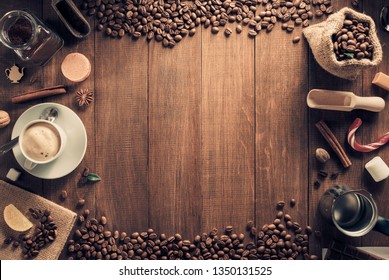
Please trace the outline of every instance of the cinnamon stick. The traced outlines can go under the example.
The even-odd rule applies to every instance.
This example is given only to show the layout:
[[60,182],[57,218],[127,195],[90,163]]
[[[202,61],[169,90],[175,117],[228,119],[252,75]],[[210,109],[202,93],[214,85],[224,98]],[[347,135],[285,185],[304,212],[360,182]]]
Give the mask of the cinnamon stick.
[[42,98],[56,95],[66,93],[66,89],[63,85],[59,85],[59,86],[50,87],[32,91],[30,92],[24,93],[20,95],[12,97],[11,99],[12,103],[21,103],[33,100]]
[[349,168],[352,164],[350,160],[336,137],[324,121],[320,121],[315,125],[324,138],[328,143],[331,147],[340,160],[342,164],[345,168]]
[[351,164],[351,162],[348,157],[346,153],[343,149],[339,142],[335,136],[327,125],[324,121],[321,121],[319,122],[326,132],[331,138],[335,143],[335,145],[340,149],[338,150],[342,153],[342,157]]

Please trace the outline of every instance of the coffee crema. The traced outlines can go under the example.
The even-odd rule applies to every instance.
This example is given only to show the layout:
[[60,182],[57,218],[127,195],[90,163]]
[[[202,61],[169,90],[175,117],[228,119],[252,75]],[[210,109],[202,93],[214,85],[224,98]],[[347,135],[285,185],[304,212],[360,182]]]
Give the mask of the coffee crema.
[[58,132],[51,124],[45,123],[36,123],[28,127],[24,133],[22,142],[21,144],[26,155],[31,159],[35,161],[46,161],[51,159],[55,157],[59,151],[61,146],[61,140],[60,136]]

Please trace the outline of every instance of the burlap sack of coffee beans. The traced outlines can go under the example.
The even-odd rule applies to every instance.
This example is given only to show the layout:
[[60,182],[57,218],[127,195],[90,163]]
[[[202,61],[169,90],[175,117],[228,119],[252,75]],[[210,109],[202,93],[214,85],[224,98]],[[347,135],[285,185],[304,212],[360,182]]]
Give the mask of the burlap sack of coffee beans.
[[[306,37],[315,58],[319,65],[328,72],[340,78],[351,80],[355,80],[362,70],[378,65],[382,60],[382,50],[381,45],[377,36],[377,31],[374,22],[371,17],[348,8],[344,8],[333,15],[329,16],[327,20],[306,28],[303,32],[304,36]],[[350,59],[338,61],[334,52],[334,48],[332,36],[342,29],[344,21],[346,17],[352,18],[362,22],[368,23],[370,27],[369,35],[371,43],[374,47],[372,59],[364,58],[360,60],[354,59]]]

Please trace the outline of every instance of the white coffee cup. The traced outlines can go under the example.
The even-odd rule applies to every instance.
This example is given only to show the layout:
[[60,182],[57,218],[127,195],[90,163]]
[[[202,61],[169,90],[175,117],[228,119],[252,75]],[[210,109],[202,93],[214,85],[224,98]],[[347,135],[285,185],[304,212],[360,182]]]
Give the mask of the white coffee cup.
[[21,152],[25,158],[24,167],[29,170],[33,169],[38,165],[48,164],[60,157],[64,150],[68,138],[62,128],[55,123],[45,120],[38,120],[34,120],[25,125],[20,134],[19,139],[19,145]]

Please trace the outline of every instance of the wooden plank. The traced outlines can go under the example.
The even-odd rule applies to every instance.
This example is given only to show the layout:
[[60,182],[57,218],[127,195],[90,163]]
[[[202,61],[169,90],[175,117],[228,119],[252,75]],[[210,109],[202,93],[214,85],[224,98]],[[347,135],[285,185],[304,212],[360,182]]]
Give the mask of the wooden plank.
[[[387,101],[388,92],[371,84],[375,74],[379,71],[389,75],[389,58],[387,55],[389,51],[389,47],[386,43],[389,38],[389,33],[382,28],[379,24],[379,12],[381,8],[388,4],[384,0],[368,3],[364,2],[363,9],[367,15],[371,16],[375,21],[381,43],[383,50],[383,62],[377,67],[364,71],[363,76],[363,91],[365,96],[379,96],[383,98]],[[376,114],[369,114],[364,116],[363,123],[363,137],[362,140],[358,129],[358,140],[364,144],[373,142],[389,130],[389,120],[388,107],[386,104],[386,108],[381,112]],[[389,218],[389,206],[386,199],[389,195],[389,180],[387,179],[379,183],[375,182],[368,173],[364,169],[363,176],[363,182],[364,188],[372,194],[374,199],[377,204],[379,215],[386,218]],[[377,232],[373,231],[362,238],[362,246],[389,246],[389,237]],[[380,156],[389,165],[389,144],[373,152],[363,154],[363,163],[365,164],[370,160],[376,156]]]
[[[310,247],[311,251],[316,254],[321,255],[321,247],[328,246],[330,240],[335,239],[349,242],[354,245],[360,245],[360,238],[351,239],[342,234],[332,225],[325,221],[318,210],[318,204],[320,199],[325,191],[336,184],[345,185],[355,189],[361,188],[362,182],[361,175],[363,171],[363,164],[361,159],[357,153],[353,152],[347,143],[346,138],[348,127],[358,114],[364,113],[359,111],[345,112],[318,110],[309,109],[309,211],[309,222],[314,229],[321,232],[321,238],[315,237],[311,238]],[[317,88],[322,89],[351,91],[358,95],[363,95],[361,79],[350,81],[338,78],[328,73],[319,66],[310,51],[309,62],[309,89]],[[344,170],[338,159],[316,128],[314,124],[321,120],[324,120],[336,136],[350,158],[352,165],[348,170]],[[319,147],[325,148],[330,153],[332,160],[326,163],[325,166],[318,164],[314,156],[315,150]],[[330,180],[329,177],[324,180],[320,180],[321,186],[317,188],[313,186],[318,177],[317,173],[321,168],[330,174],[339,172],[341,173],[336,180]],[[342,1],[337,1],[333,3],[336,11],[346,6],[351,6],[350,1],[344,0]]]
[[[21,114],[31,106],[38,103],[38,101],[34,101],[27,104],[11,104],[11,97],[31,90],[40,88],[42,86],[42,82],[38,80],[33,83],[29,82],[34,75],[41,76],[42,74],[42,68],[31,66],[21,61],[16,54],[16,53],[2,45],[1,44],[0,53],[0,65],[3,73],[6,68],[10,68],[15,62],[20,68],[25,67],[24,71],[24,75],[18,84],[11,84],[4,74],[0,74],[0,110],[4,110],[8,112],[11,118],[11,123],[6,128],[2,128],[0,132],[0,143],[7,143],[11,138],[12,131],[15,123]],[[42,1],[22,1],[12,2],[7,1],[6,3],[2,3],[0,7],[0,13],[1,17],[6,13],[12,10],[24,9],[28,9],[40,19],[42,15]],[[38,194],[42,194],[43,190],[41,180],[30,175],[26,172],[23,172],[23,176],[21,176],[17,183],[13,183],[24,188]],[[12,151],[11,151],[1,157],[1,163],[2,167],[0,176],[4,178],[10,168],[14,168],[23,171],[23,170],[16,161]]]
[[95,184],[97,215],[104,215],[109,219],[108,227],[124,231],[138,231],[147,227],[148,223],[148,200],[147,196],[148,188],[147,178],[148,142],[147,123],[148,105],[147,92],[148,46],[144,38],[134,41],[127,36],[121,39],[112,39],[107,37],[102,33],[96,33],[95,55],[95,87],[96,91],[95,108],[95,136],[96,172],[102,177],[102,182]]
[[202,60],[201,141],[202,145],[201,154],[201,167],[202,171],[201,186],[203,201],[203,232],[208,232],[215,227],[221,231],[230,224],[238,232],[243,232],[247,221],[254,219],[254,86],[254,40],[248,39],[245,35],[233,33],[229,38],[225,38],[222,27],[218,35],[212,34],[210,29],[203,29],[202,34]]
[[[307,215],[308,203],[308,183],[307,178],[308,164],[307,160],[308,156],[306,148],[308,143],[306,98],[308,77],[308,66],[306,62],[308,57],[306,40],[302,40],[296,44],[291,43],[295,36],[302,36],[300,28],[296,28],[294,32],[290,34],[281,29],[281,25],[279,22],[269,34],[263,30],[256,38],[255,77],[256,98],[255,102],[256,118],[256,199],[257,203],[256,212],[256,221],[258,226],[271,223],[275,219],[276,211],[276,205],[278,201],[286,201],[284,211],[292,216],[293,220],[304,226],[308,225]],[[291,199],[296,199],[296,205],[292,208],[289,203]]]
[[201,32],[193,37],[185,38],[172,49],[167,49],[155,41],[150,42],[149,67],[149,185],[148,191],[149,199],[149,226],[160,232],[164,232],[171,235],[178,232],[188,239],[192,239],[201,227],[202,221],[201,214],[202,206],[201,202],[200,171],[200,107],[201,75]]

